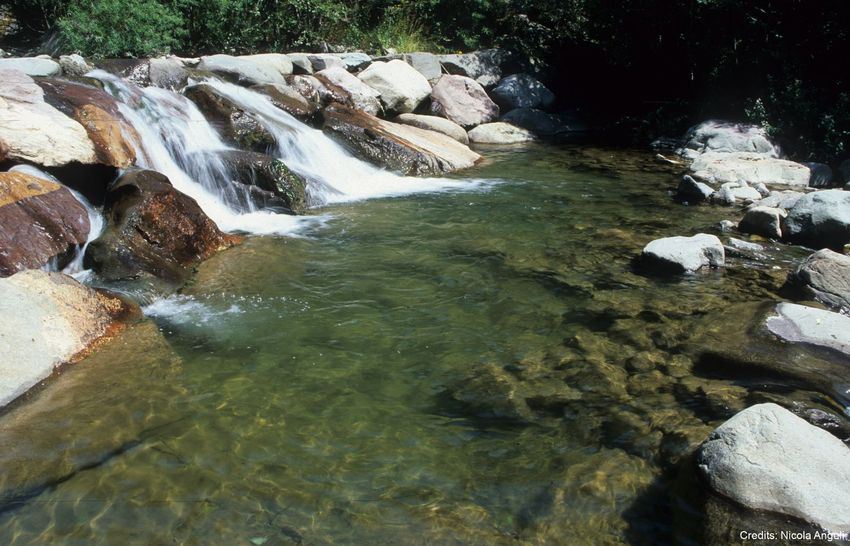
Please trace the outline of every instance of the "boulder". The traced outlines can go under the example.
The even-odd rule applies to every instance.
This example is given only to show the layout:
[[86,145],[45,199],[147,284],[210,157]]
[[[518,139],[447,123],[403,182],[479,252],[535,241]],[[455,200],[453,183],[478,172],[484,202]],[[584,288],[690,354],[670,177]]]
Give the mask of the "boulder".
[[194,102],[212,126],[216,128],[226,142],[240,148],[261,152],[265,152],[277,145],[274,136],[254,115],[243,110],[229,99],[220,93],[212,86],[205,84],[189,86],[184,91],[185,96]]
[[276,107],[305,122],[311,122],[315,120],[319,111],[318,102],[313,103],[308,100],[292,86],[283,84],[263,84],[265,85],[252,86],[251,89],[267,96]]
[[117,332],[121,326],[121,320],[129,316],[133,310],[129,305],[118,299],[84,286],[66,275],[30,269],[0,280],[0,355],[0,406],[5,406],[51,375],[57,367],[80,358],[98,341]]
[[227,150],[215,152],[232,174],[233,180],[243,185],[254,186],[277,197],[281,203],[270,202],[266,205],[281,207],[293,214],[302,214],[306,212],[308,207],[307,180],[293,172],[280,160],[264,154],[239,150]]
[[473,80],[467,77],[455,75],[443,75],[434,86],[431,95],[431,111],[436,115],[444,117],[465,128],[469,128],[496,120],[499,114],[499,108],[487,95],[483,88]]
[[663,273],[692,273],[706,267],[718,268],[725,266],[725,255],[722,243],[716,236],[702,233],[689,237],[676,236],[658,239],[651,242],[644,247],[641,257],[642,264],[648,268]]
[[555,100],[554,94],[541,83],[530,75],[522,73],[505,77],[490,91],[490,95],[504,113],[517,108],[548,108]]
[[150,85],[157,87],[166,89],[177,92],[187,85],[190,74],[182,60],[173,56],[168,57],[152,58],[149,62],[149,77]]
[[789,274],[789,284],[800,287],[811,297],[840,311],[850,312],[850,256],[838,253],[828,249],[821,249],[809,256],[796,270]]
[[270,68],[270,62],[259,63],[244,57],[236,57],[228,55],[219,54],[202,57],[197,69],[213,72],[232,80],[241,85],[250,85],[268,83],[285,83],[285,79],[276,68]]
[[452,138],[465,145],[469,145],[469,139],[467,133],[462,127],[451,121],[445,118],[440,117],[414,114],[406,113],[408,114],[401,114],[392,120],[395,123],[411,126],[442,133]]
[[721,190],[727,190],[735,201],[741,200],[744,201],[760,201],[762,197],[761,193],[755,188],[742,181],[737,182],[728,182],[721,185]]
[[738,230],[744,233],[759,235],[774,239],[781,239],[782,235],[781,225],[783,220],[786,216],[784,209],[761,206],[756,206],[748,209],[738,226]]
[[681,155],[693,159],[704,153],[729,153],[742,152],[758,154],[764,157],[773,158],[779,158],[779,149],[768,138],[765,129],[760,126],[713,120],[709,120],[690,128],[684,137],[685,146],[677,151]]
[[812,425],[776,404],[767,403],[753,406],[740,412],[716,429],[699,448],[696,459],[699,471],[714,491],[747,507],[794,517],[836,533],[850,533],[850,496],[846,495],[850,487],[850,449],[840,440],[824,430]]
[[[293,73],[293,63],[287,55],[278,53],[267,53],[263,54],[256,54],[237,57],[239,59],[244,59],[253,62],[265,71],[278,74],[279,76],[284,77]],[[276,84],[281,82],[272,82]]]
[[780,208],[786,210],[790,210],[805,193],[791,190],[785,190],[783,191],[771,191],[768,196],[759,201],[756,205],[761,206]]
[[810,171],[809,187],[818,188],[827,188],[831,186],[833,182],[833,173],[831,168],[827,164],[812,162],[803,163]]
[[348,52],[336,54],[342,62],[345,68],[349,71],[356,71],[361,70],[367,67],[372,63],[372,59],[368,54],[361,52]]
[[311,74],[314,72],[312,64],[307,54],[303,53],[289,53],[287,55],[293,66],[293,74]]
[[801,305],[783,302],[776,305],[775,314],[767,318],[765,324],[768,330],[778,337],[788,342],[805,344],[828,349],[841,354],[845,357],[850,357],[850,317],[834,312]]
[[332,90],[312,75],[294,75],[287,78],[287,85],[301,95],[310,105],[318,110],[332,102],[339,102],[344,104],[350,102],[348,94],[334,86]]
[[437,175],[473,166],[480,156],[455,140],[443,134],[410,126],[392,123],[342,105],[333,104],[324,111],[324,131],[339,141],[356,155],[376,164],[407,175]]
[[409,113],[414,111],[419,105],[431,92],[431,86],[425,77],[404,61],[398,60],[392,60],[388,62],[375,62],[358,74],[357,78],[380,94],[380,100],[386,111],[390,113]]
[[535,139],[535,136],[529,131],[504,122],[493,122],[476,126],[468,132],[468,137],[470,142],[481,144],[510,144],[527,142]]
[[710,183],[720,183],[735,182],[743,180],[750,184],[764,183],[769,184],[779,184],[798,187],[807,187],[810,176],[810,170],[804,165],[786,160],[776,159],[764,154],[748,152],[711,152],[701,154],[695,159],[690,168],[691,174],[695,179]]
[[702,202],[707,200],[715,191],[713,188],[701,182],[698,182],[688,175],[684,175],[678,186],[676,194],[677,199],[688,202]]
[[736,204],[737,199],[730,187],[724,185],[724,186],[710,196],[711,203],[725,206],[732,206]]
[[355,108],[363,111],[368,114],[377,115],[381,110],[381,104],[379,100],[380,93],[364,83],[359,79],[351,74],[342,67],[330,67],[314,73],[314,77],[326,85],[338,88],[344,91],[349,96],[348,101],[344,101]]
[[22,270],[42,267],[53,259],[69,257],[76,247],[86,242],[90,228],[89,219],[86,209],[65,187],[31,175],[15,172],[0,172],[0,277],[8,276]]
[[4,149],[6,158],[48,166],[59,166],[74,162],[89,164],[97,162],[95,148],[83,126],[63,114],[58,110],[44,101],[44,91],[28,75],[16,70],[0,70],[0,148]]
[[540,137],[548,138],[570,133],[582,132],[588,130],[585,125],[564,115],[559,115],[547,113],[540,110],[529,108],[518,108],[508,112],[500,118],[500,121],[507,122],[530,131]]
[[193,267],[215,253],[237,243],[239,238],[222,233],[211,219],[207,216],[193,199],[175,190],[165,176],[154,171],[134,169],[125,172],[110,188],[106,196],[105,211],[107,226],[102,236],[90,244],[85,259],[86,266],[91,267],[104,279],[109,281],[151,276],[176,286],[185,280]]
[[783,234],[787,240],[795,243],[802,244],[818,249],[827,247],[839,250],[846,244],[850,242],[850,191],[838,190],[822,190],[805,195],[799,199],[789,211],[783,226]]
[[150,62],[146,59],[119,58],[121,59],[107,59],[98,61],[97,68],[101,69],[120,78],[124,79],[137,86],[142,87],[146,87],[150,85],[150,80],[149,76],[150,70]]
[[60,56],[59,63],[62,73],[66,76],[79,77],[83,76],[95,68],[82,57],[78,54]]
[[438,57],[432,53],[422,52],[415,52],[402,55],[402,59],[410,65],[427,79],[431,84],[435,83],[442,76],[442,69]]
[[449,74],[464,76],[472,79],[484,87],[489,87],[498,83],[501,78],[501,65],[506,56],[504,51],[496,49],[488,49],[462,54],[439,55],[439,60],[444,70]]
[[61,74],[61,68],[59,64],[53,60],[41,58],[2,58],[0,61],[0,71],[9,70],[18,71],[32,77],[51,77]]
[[338,55],[332,54],[311,54],[307,56],[312,66],[313,73],[332,68],[338,68],[347,71],[346,65]]
[[132,125],[121,114],[116,99],[101,89],[61,79],[40,79],[38,83],[43,90],[45,101],[83,126],[95,148],[97,163],[119,168],[125,168],[135,163],[136,157],[135,146],[124,137],[128,136],[136,142],[141,140]]

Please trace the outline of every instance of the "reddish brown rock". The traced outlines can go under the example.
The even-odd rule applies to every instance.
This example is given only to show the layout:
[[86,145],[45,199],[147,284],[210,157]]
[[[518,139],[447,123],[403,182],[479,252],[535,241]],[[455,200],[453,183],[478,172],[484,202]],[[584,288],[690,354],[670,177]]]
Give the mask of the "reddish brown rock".
[[86,241],[90,228],[88,214],[83,205],[65,188],[57,184],[26,174],[14,172],[1,172],[0,177],[0,276],[5,277],[22,270],[41,267],[57,256],[66,256],[77,246]]

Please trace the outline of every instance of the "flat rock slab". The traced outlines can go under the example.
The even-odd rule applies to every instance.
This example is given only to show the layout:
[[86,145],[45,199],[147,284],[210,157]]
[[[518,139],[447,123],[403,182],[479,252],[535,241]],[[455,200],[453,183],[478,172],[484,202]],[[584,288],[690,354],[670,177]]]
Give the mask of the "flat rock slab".
[[837,313],[791,303],[779,303],[776,308],[776,314],[767,318],[766,325],[769,331],[784,340],[794,343],[803,343],[823,347],[837,351],[850,357],[850,317]]
[[713,490],[747,507],[795,517],[835,533],[850,533],[850,449],[840,440],[824,430],[812,425],[776,404],[768,403],[756,405],[741,411],[715,430],[701,446],[697,453],[698,469]]
[[725,253],[722,243],[716,236],[708,234],[698,234],[691,237],[678,236],[658,239],[647,244],[642,253],[643,264],[662,273],[691,273],[706,267],[723,267],[725,263]]
[[748,152],[725,153],[721,152],[712,152],[699,155],[690,167],[691,173],[695,179],[711,183],[721,183],[735,182],[742,180],[754,185],[759,183],[784,185],[798,187],[807,187],[810,179],[810,169],[804,165],[790,161],[770,157],[763,154]]

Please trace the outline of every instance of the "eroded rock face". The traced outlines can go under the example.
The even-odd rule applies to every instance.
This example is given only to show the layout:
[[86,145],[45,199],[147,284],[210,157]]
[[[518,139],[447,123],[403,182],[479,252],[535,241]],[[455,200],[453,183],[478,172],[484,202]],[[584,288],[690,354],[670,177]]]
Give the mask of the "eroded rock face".
[[91,164],[97,161],[95,148],[83,126],[44,101],[44,91],[36,84],[32,78],[20,71],[0,69],[0,148],[5,150],[4,157],[45,166],[60,166],[75,162]]
[[386,112],[403,113],[409,113],[414,111],[419,105],[431,92],[431,86],[425,77],[404,61],[398,60],[392,60],[388,62],[374,62],[356,77],[380,94],[380,100]]
[[57,184],[26,174],[15,172],[1,172],[0,177],[0,276],[5,277],[25,269],[39,268],[55,257],[64,257],[86,241],[90,228],[88,215],[83,205],[65,188]]
[[255,116],[243,110],[229,99],[219,93],[211,86],[204,84],[199,84],[187,88],[184,92],[185,96],[194,102],[212,126],[215,127],[225,141],[234,146],[263,153],[276,145],[275,137]]
[[110,187],[105,203],[107,227],[102,236],[91,244],[86,255],[86,265],[94,268],[103,279],[119,280],[149,275],[173,284],[182,283],[194,266],[215,253],[237,243],[240,238],[223,234],[211,219],[205,214],[194,200],[174,189],[168,179],[160,173],[146,170],[129,170]]
[[725,266],[725,253],[722,243],[716,236],[708,234],[698,234],[691,237],[669,237],[655,240],[646,245],[641,256],[642,265],[649,269],[662,273],[692,273],[704,268],[712,267],[716,268]]
[[228,150],[216,153],[232,173],[234,181],[240,184],[257,187],[279,199],[279,204],[273,201],[267,201],[266,205],[280,207],[293,214],[302,214],[306,212],[308,207],[307,183],[305,179],[292,171],[281,161],[268,155],[238,150]]
[[52,374],[57,366],[74,360],[98,340],[120,330],[120,320],[130,315],[133,309],[125,302],[82,285],[66,275],[31,269],[0,280],[0,355],[0,406],[4,406]]
[[468,129],[484,123],[495,121],[499,115],[499,108],[487,95],[482,86],[468,77],[455,75],[443,75],[434,86],[431,95],[431,111],[436,115],[444,117],[461,126]]
[[850,311],[850,256],[838,253],[828,249],[822,249],[810,255],[793,273],[789,274],[789,283],[803,289],[807,294],[821,302],[838,310]]
[[713,120],[709,120],[690,128],[685,136],[685,146],[677,152],[692,159],[704,153],[732,153],[739,152],[754,153],[770,158],[779,158],[779,150],[768,138],[765,130],[760,126]]
[[699,449],[697,456],[698,469],[713,490],[747,507],[792,516],[833,532],[850,533],[850,497],[846,493],[850,488],[850,449],[835,436],[810,424],[776,404],[768,403],[753,406],[737,414],[715,430]]
[[334,104],[327,108],[324,113],[325,120],[324,131],[362,158],[401,173],[411,175],[435,175],[470,167],[481,157],[477,154],[448,136],[435,132],[389,122],[342,105]]
[[846,244],[850,243],[850,191],[838,190],[825,190],[811,193],[799,198],[789,211],[783,227],[783,233],[786,239],[792,242],[818,248],[830,248],[839,250]]
[[93,66],[88,63],[83,57],[77,54],[73,54],[71,55],[64,55],[59,58],[59,64],[64,75],[78,77],[83,76],[90,71],[93,70]]
[[713,152],[700,154],[689,168],[694,179],[711,183],[732,183],[742,180],[750,184],[778,184],[797,187],[807,187],[810,179],[810,172],[807,166],[795,162],[773,158],[765,154],[746,152],[724,153]]
[[434,83],[439,79],[442,74],[442,69],[438,57],[432,53],[422,52],[416,52],[403,55],[403,60],[409,64],[426,78],[430,83]]

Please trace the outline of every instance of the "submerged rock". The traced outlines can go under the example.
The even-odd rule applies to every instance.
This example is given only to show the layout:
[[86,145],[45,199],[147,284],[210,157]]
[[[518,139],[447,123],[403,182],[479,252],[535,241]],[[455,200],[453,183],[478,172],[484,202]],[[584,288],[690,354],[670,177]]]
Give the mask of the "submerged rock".
[[89,219],[86,209],[71,193],[67,188],[40,178],[17,172],[1,172],[0,177],[0,277],[8,276],[25,269],[42,267],[55,257],[67,256],[74,248],[85,243],[90,229]]
[[468,132],[468,137],[470,142],[482,144],[505,144],[522,143],[534,140],[535,136],[529,131],[504,122],[492,122],[479,125]]
[[830,349],[842,353],[846,356],[850,356],[850,317],[833,312],[790,303],[779,303],[776,308],[776,315],[768,317],[765,323],[769,331],[782,339],[794,343],[802,343]]
[[496,120],[499,114],[499,108],[487,95],[483,88],[473,80],[467,77],[454,75],[444,75],[436,83],[431,94],[431,111],[436,115],[444,117],[465,128],[469,128]]
[[440,117],[414,114],[406,113],[408,114],[402,114],[391,120],[395,123],[411,126],[442,133],[465,145],[469,145],[469,139],[466,131],[459,125],[445,118]]
[[333,104],[324,111],[324,131],[338,140],[357,155],[376,164],[407,175],[436,175],[470,167],[481,157],[465,146],[444,134],[389,122],[339,104]]
[[0,406],[6,405],[52,374],[56,367],[80,357],[94,342],[117,331],[120,319],[132,310],[125,302],[82,285],[66,275],[30,269],[0,280],[0,353],[3,357],[0,361]]
[[760,235],[779,240],[782,236],[782,232],[781,228],[782,222],[786,215],[785,210],[778,208],[773,208],[762,206],[755,206],[748,210],[738,226],[740,232]]
[[425,77],[404,61],[398,60],[392,60],[388,62],[374,62],[356,77],[380,94],[380,100],[386,111],[394,113],[409,113],[414,111],[419,105],[431,92],[431,86]]
[[803,289],[808,295],[825,304],[841,310],[850,312],[850,256],[838,253],[828,249],[822,249],[812,254],[793,272],[789,276],[789,283]]
[[844,245],[850,243],[850,191],[838,190],[824,190],[811,193],[799,198],[789,211],[784,223],[783,232],[786,239],[792,242],[809,246],[819,249],[827,247],[840,250]]
[[708,234],[698,234],[691,237],[669,237],[655,240],[646,245],[641,256],[642,265],[662,273],[692,273],[706,267],[716,268],[725,266],[725,255],[722,243],[716,236]]
[[700,154],[694,161],[690,168],[691,174],[695,179],[711,183],[724,183],[745,181],[749,184],[778,184],[801,187],[807,187],[810,176],[810,170],[805,165],[785,160],[773,158],[763,154],[747,152],[723,153],[714,152]]
[[753,406],[737,414],[715,430],[699,449],[697,456],[698,469],[713,490],[749,508],[778,513],[798,518],[833,532],[850,532],[850,497],[846,493],[850,488],[850,449],[833,435],[809,424],[776,404],[768,403]]
[[254,115],[245,111],[210,85],[198,84],[187,88],[183,93],[196,105],[213,127],[215,127],[226,142],[237,147],[260,152],[265,152],[276,145],[275,137]]
[[183,282],[194,266],[215,253],[236,244],[240,239],[221,232],[213,221],[205,214],[194,200],[174,189],[168,179],[163,174],[147,170],[131,170],[126,172],[111,186],[106,196],[105,211],[108,224],[102,236],[90,245],[85,259],[86,267],[92,267],[104,280],[119,280],[149,275],[175,285]]
[[555,100],[554,94],[540,82],[528,74],[521,73],[505,77],[491,90],[490,95],[504,113],[517,108],[548,108]]
[[677,151],[682,155],[693,159],[703,153],[724,153],[745,152],[758,154],[766,157],[775,158],[779,157],[779,149],[769,141],[766,131],[761,126],[713,120],[708,120],[689,129],[685,136],[685,146]]

